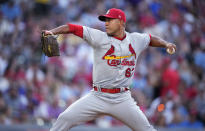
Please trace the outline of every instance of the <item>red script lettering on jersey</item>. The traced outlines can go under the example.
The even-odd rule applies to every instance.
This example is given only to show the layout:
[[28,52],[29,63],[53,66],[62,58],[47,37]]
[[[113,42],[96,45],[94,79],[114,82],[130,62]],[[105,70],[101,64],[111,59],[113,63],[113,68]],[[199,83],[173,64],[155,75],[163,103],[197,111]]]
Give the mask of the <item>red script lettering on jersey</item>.
[[[120,60],[119,57],[114,56],[116,55],[111,55],[115,52],[115,48],[112,44],[109,50],[108,50],[102,58],[104,61],[105,59],[105,57],[108,56],[113,57],[112,59],[108,59],[107,62],[108,65],[112,66],[116,66],[120,65],[125,66],[135,66],[135,60],[130,60],[130,61],[125,58],[124,58],[122,62],[120,57]],[[129,51],[130,51],[132,55],[128,56],[124,56],[127,57],[132,57],[130,56],[134,55],[136,60],[136,54],[131,44],[129,44]]]
[[[115,66],[119,65],[126,66],[135,66],[135,61],[134,60],[128,61],[130,60],[124,59],[121,63],[121,60],[113,59],[109,59],[111,60],[107,60],[107,64],[111,66]],[[113,54],[113,56],[114,56],[114,55]]]

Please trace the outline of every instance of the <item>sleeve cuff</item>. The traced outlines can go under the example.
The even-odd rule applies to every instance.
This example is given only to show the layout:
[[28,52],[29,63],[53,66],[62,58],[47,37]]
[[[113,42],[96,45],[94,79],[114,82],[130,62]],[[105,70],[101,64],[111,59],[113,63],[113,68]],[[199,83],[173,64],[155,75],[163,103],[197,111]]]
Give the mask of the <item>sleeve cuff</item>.
[[67,25],[69,26],[69,33],[73,33],[73,34],[82,38],[83,38],[83,26],[72,24],[68,23]]

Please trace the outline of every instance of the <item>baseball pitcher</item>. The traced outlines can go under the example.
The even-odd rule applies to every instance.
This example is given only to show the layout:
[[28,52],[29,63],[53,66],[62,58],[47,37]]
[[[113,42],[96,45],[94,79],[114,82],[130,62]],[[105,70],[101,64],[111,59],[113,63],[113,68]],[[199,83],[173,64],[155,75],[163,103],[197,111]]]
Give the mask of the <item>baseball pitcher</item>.
[[44,35],[49,35],[64,34],[71,33],[85,40],[89,45],[93,47],[94,52],[93,75],[93,89],[85,96],[81,98],[68,107],[65,111],[61,113],[56,121],[53,125],[50,131],[67,131],[74,126],[94,119],[102,115],[109,115],[121,121],[129,127],[134,131],[156,131],[150,124],[145,116],[131,96],[129,85],[131,84],[134,72],[135,72],[137,59],[141,52],[149,46],[166,48],[168,53],[173,54],[176,50],[176,46],[173,44],[165,41],[155,36],[151,36],[150,34],[143,34],[135,32],[133,33],[126,32],[125,29],[126,17],[124,12],[119,9],[113,8],[108,10],[106,14],[98,16],[99,20],[100,20],[105,22],[106,32],[84,26],[76,25],[69,23],[65,25],[60,26],[51,30],[43,30]]

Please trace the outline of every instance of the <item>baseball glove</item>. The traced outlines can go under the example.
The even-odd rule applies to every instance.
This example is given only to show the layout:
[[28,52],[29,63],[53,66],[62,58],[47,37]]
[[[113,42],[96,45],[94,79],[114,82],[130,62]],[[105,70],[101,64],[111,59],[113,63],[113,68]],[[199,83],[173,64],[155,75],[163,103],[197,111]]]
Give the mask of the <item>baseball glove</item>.
[[42,32],[41,38],[42,50],[45,55],[49,57],[57,56],[61,56],[60,55],[59,45],[57,41],[57,37],[56,37],[53,35],[46,35],[45,37],[44,32]]

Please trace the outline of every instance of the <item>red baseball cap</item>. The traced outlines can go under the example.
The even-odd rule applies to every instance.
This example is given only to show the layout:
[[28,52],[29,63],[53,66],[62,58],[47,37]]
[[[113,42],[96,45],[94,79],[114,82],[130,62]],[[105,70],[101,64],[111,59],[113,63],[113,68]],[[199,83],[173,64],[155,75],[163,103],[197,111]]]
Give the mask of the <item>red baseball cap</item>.
[[105,18],[111,18],[123,20],[125,22],[126,22],[126,18],[125,14],[122,10],[114,8],[110,8],[112,9],[109,9],[105,15],[100,15],[98,18],[99,20],[104,21],[107,19]]

